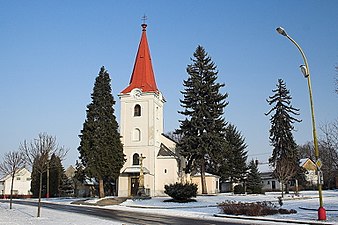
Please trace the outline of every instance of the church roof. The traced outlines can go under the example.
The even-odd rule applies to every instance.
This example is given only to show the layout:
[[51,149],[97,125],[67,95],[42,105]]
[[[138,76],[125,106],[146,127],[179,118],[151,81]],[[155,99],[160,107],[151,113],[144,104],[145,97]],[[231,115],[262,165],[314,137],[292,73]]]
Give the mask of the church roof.
[[166,146],[162,143],[161,143],[159,152],[158,153],[157,157],[162,156],[168,156],[173,157],[171,156],[177,157],[177,155],[173,152]]
[[134,88],[138,88],[142,90],[142,92],[159,92],[156,83],[151,60],[150,52],[147,39],[146,33],[146,29],[147,25],[142,23],[142,34],[141,39],[136,57],[134,67],[130,81],[129,86],[120,92],[125,94],[131,92]]

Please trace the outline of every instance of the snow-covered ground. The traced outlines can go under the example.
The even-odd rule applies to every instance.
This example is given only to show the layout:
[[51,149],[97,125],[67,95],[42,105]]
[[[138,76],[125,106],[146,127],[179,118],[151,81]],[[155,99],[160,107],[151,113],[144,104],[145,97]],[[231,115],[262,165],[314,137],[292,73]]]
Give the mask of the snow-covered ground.
[[[105,208],[115,208],[132,211],[137,211],[197,218],[214,219],[219,221],[225,218],[215,218],[214,215],[221,212],[216,205],[226,200],[246,202],[267,201],[271,201],[278,205],[278,198],[281,193],[268,193],[265,195],[235,195],[226,193],[215,196],[199,196],[196,198],[197,202],[185,203],[174,203],[162,202],[169,197],[158,197],[147,200],[128,200],[120,205],[105,206]],[[74,225],[79,224],[84,225],[96,223],[97,224],[122,224],[117,221],[110,221],[85,215],[64,212],[42,208],[40,219],[36,217],[36,207],[18,205],[14,205],[13,210],[8,209],[8,203],[0,203],[0,224],[18,225],[31,224],[61,224]],[[261,218],[269,218],[285,220],[312,221],[317,221],[317,211],[319,203],[317,191],[303,191],[299,196],[289,195],[285,196],[283,203],[283,208],[297,210],[297,214],[265,216]],[[327,222],[338,225],[338,191],[323,191],[324,201],[324,206],[327,210]],[[44,199],[42,200],[61,204],[69,204],[75,199]],[[257,221],[256,224],[268,224],[271,222],[263,222]],[[98,199],[91,199],[90,202],[94,202]],[[310,209],[314,210],[304,210],[299,207]]]

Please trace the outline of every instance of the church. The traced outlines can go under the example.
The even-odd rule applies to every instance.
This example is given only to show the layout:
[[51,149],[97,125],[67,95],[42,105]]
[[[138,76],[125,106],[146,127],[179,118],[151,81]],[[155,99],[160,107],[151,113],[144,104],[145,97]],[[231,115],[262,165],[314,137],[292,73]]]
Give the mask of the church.
[[[126,157],[126,162],[121,170],[118,182],[118,197],[129,197],[138,195],[140,185],[142,185],[147,196],[164,196],[164,185],[179,182],[182,172],[182,161],[175,152],[175,142],[163,135],[164,118],[163,117],[163,108],[165,103],[165,99],[157,86],[153,69],[150,52],[147,39],[146,31],[147,25],[142,23],[142,33],[129,85],[119,94],[121,107],[120,120],[120,132],[123,145],[123,150]],[[142,176],[142,184],[140,182],[140,176]]]

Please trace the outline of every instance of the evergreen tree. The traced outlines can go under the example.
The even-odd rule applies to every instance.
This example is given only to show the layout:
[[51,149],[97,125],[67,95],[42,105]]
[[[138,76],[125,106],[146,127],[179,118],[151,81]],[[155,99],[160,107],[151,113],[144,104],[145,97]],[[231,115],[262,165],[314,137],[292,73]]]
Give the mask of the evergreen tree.
[[[291,115],[298,116],[299,109],[292,107],[291,102],[292,96],[291,98],[289,90],[287,90],[286,85],[282,79],[279,79],[276,86],[277,88],[273,90],[274,94],[267,99],[268,104],[273,106],[269,112],[264,115],[269,115],[274,112],[274,113],[270,118],[271,125],[270,132],[270,142],[273,148],[272,156],[269,158],[269,162],[273,167],[277,166],[278,162],[284,161],[288,161],[288,164],[296,169],[296,174],[301,173],[301,169],[299,165],[299,155],[297,149],[297,145],[293,137],[292,131],[294,130],[293,124],[296,122],[302,122]],[[282,174],[279,170],[279,174]]]
[[82,183],[83,185],[86,179],[86,175],[84,171],[84,167],[80,161],[79,163],[77,159],[76,161],[76,165],[75,172],[74,176],[72,180],[73,180],[74,188],[74,193],[75,197],[79,197],[78,187],[81,186]]
[[114,112],[115,101],[111,93],[110,78],[108,72],[102,67],[97,78],[96,79],[92,95],[91,94],[92,102],[87,107],[87,116],[79,136],[81,140],[78,150],[80,154],[81,161],[85,168],[85,173],[90,177],[95,177],[99,183],[99,197],[104,197],[104,186],[103,181],[111,178],[116,180],[125,161],[123,152],[123,148],[118,130],[118,124]]
[[[35,163],[36,165],[36,161],[35,161],[32,168],[31,179],[31,187],[30,191],[31,191],[34,198],[38,198],[39,196],[39,192],[40,178],[40,174],[36,168]],[[46,191],[47,173],[45,172],[43,172],[42,177],[42,191],[41,196],[45,196],[46,195]]]
[[216,82],[218,72],[214,63],[202,46],[198,46],[193,55],[192,64],[187,66],[188,79],[182,82],[185,88],[182,92],[184,99],[179,101],[184,110],[179,112],[187,118],[180,121],[180,128],[175,132],[183,137],[178,144],[181,153],[187,160],[186,172],[190,172],[192,168],[198,168],[201,174],[202,194],[207,193],[205,178],[206,165],[216,157],[224,144],[224,136],[226,123],[222,117],[224,109],[228,103],[225,101],[228,95],[220,93],[220,89],[225,85]]
[[60,190],[62,183],[62,177],[64,173],[64,169],[61,162],[60,158],[58,157],[54,154],[52,154],[51,158],[49,164],[50,162],[49,169],[50,167],[49,176],[49,192],[51,197],[58,197],[61,195]]
[[74,190],[75,186],[73,181],[72,178],[68,178],[65,174],[64,172],[62,175],[62,177],[61,184],[59,189],[60,191],[60,195],[66,197],[73,196],[74,194]]
[[245,140],[233,124],[229,124],[226,129],[225,136],[226,143],[224,153],[219,155],[222,156],[223,162],[219,163],[224,167],[220,171],[221,177],[226,179],[230,178],[230,182],[238,181],[242,181],[246,175],[247,169],[246,161],[247,159],[247,154]]
[[258,169],[257,165],[254,160],[251,160],[248,167],[247,184],[246,182],[247,188],[247,193],[252,194],[259,194],[263,193],[262,188],[261,178]]

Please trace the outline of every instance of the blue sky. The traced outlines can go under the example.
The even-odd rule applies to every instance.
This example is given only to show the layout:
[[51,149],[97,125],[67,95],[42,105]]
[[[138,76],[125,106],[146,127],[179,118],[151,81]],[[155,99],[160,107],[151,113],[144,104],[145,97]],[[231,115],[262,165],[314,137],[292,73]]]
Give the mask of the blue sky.
[[185,70],[198,44],[202,45],[213,59],[219,71],[219,81],[227,85],[221,90],[229,94],[229,104],[226,108],[224,116],[226,120],[234,124],[246,139],[248,145],[249,159],[254,158],[265,162],[271,154],[271,148],[269,144],[269,118],[263,114],[271,109],[266,102],[277,82],[278,78],[283,78],[293,98],[292,105],[300,110],[302,122],[295,125],[296,130],[294,134],[297,143],[302,144],[312,140],[311,119],[307,84],[299,69],[302,59],[296,47],[288,40],[274,30],[279,26],[283,26],[287,31],[302,47],[308,59],[311,74],[317,127],[324,123],[333,121],[338,115],[338,96],[334,91],[334,80],[336,73],[334,67],[338,65],[338,1],[331,0],[323,1],[266,1],[191,1],[65,1],[31,1],[1,0],[0,8],[0,156],[11,150],[17,150],[21,141],[34,139],[41,131],[56,136],[59,143],[70,150],[64,163],[66,167],[75,163],[78,157],[79,134],[86,116],[86,107],[89,103],[95,79],[103,64],[111,75],[113,92],[116,103],[116,115],[119,119],[119,100],[117,95],[128,85],[141,35],[141,17],[146,13],[148,26],[147,32],[157,84],[167,100],[165,107],[165,132],[174,131],[179,125],[178,120],[182,118],[177,112],[180,108],[179,100],[183,96],[179,93],[183,88],[182,81],[188,77]]

